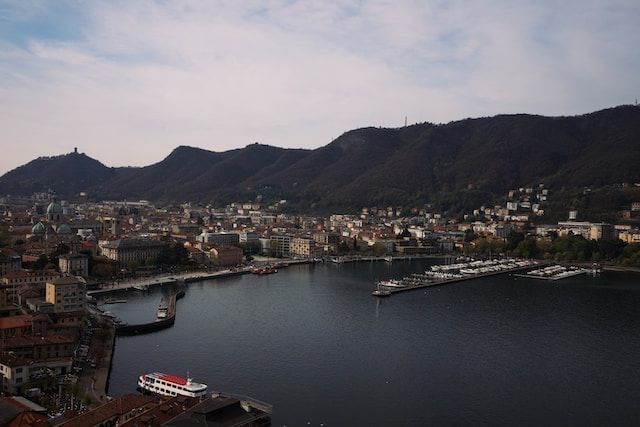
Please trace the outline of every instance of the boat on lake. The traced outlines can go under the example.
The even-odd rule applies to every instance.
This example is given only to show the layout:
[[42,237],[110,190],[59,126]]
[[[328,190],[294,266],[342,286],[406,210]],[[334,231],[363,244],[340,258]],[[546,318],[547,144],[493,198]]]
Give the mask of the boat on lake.
[[195,382],[189,377],[185,378],[163,373],[156,372],[140,375],[138,379],[138,388],[142,391],[167,396],[175,396],[179,395],[191,397],[199,397],[207,395],[208,385]]
[[157,312],[157,319],[159,320],[163,320],[167,318],[168,316],[168,310],[169,308],[164,299],[162,299],[158,307]]

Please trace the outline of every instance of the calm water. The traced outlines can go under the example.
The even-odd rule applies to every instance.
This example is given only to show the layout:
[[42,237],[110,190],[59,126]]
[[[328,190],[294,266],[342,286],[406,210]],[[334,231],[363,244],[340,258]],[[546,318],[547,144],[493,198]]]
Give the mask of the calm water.
[[[273,425],[433,425],[472,424],[513,425],[640,424],[640,276],[608,274],[598,278],[576,278],[554,283],[501,276],[405,293],[379,300],[370,296],[374,280],[426,269],[428,262],[371,263],[290,267],[270,276],[244,276],[190,284],[185,297],[179,303],[175,327],[155,334],[117,339],[109,394],[133,392],[140,372],[159,371],[185,375],[188,370],[195,379],[209,384],[210,389],[249,395],[274,405]],[[128,296],[129,302],[107,308],[130,322],[152,320],[162,292]]]

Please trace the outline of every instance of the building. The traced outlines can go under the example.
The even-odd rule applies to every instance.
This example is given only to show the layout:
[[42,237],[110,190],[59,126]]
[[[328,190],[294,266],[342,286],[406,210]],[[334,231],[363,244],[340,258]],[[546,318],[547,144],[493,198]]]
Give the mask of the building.
[[87,277],[89,273],[89,259],[87,255],[81,254],[64,254],[59,256],[59,266],[61,273],[70,275],[77,276]]
[[243,251],[239,248],[235,246],[226,246],[222,245],[220,246],[215,246],[210,250],[209,255],[213,265],[221,267],[237,266],[242,263],[243,257]]
[[22,314],[21,315],[17,315],[0,318],[0,340],[3,341],[10,338],[26,336],[32,334],[33,326],[33,315]]
[[3,287],[0,287],[0,310],[7,308],[8,304],[7,294],[7,290]]
[[69,276],[62,277],[46,283],[46,302],[53,304],[55,313],[59,313],[81,311],[85,310],[86,290],[86,285],[74,277]]
[[66,357],[44,361],[39,361],[30,359],[26,359],[10,354],[4,354],[0,356],[0,373],[2,377],[2,392],[12,394],[18,394],[21,388],[28,384],[31,381],[35,381],[46,375],[64,375],[71,372],[72,362],[72,357]]
[[294,256],[299,256],[309,258],[313,258],[322,255],[322,248],[317,246],[315,240],[307,238],[293,238],[290,242],[290,254]]
[[0,425],[7,427],[20,427],[24,426],[35,427],[49,427],[48,418],[46,414],[47,409],[21,396],[7,396],[0,398]]
[[290,247],[292,236],[284,234],[278,234],[270,236],[271,256],[279,256],[288,257],[290,254]]
[[238,398],[214,394],[214,395],[165,423],[163,425],[176,427],[187,426],[233,426],[254,427],[267,426],[271,425],[271,417],[272,409],[271,405],[255,401],[248,398],[238,399]]
[[136,262],[140,264],[152,264],[156,262],[167,245],[163,242],[146,238],[130,238],[124,239],[112,240],[102,245],[102,254],[106,257],[119,263],[125,265],[131,262]]
[[7,301],[10,303],[21,303],[18,297],[19,289],[24,288],[33,288],[37,290],[40,290],[44,288],[45,283],[61,277],[61,274],[53,270],[48,270],[32,271],[22,270],[8,273],[0,279],[1,287],[5,289],[7,293]]
[[10,249],[4,248],[0,248],[0,276],[3,276],[8,273],[17,271],[21,270],[21,258],[19,254],[14,251]]
[[26,359],[41,361],[72,357],[74,352],[77,341],[71,337],[60,335],[47,335],[45,336],[27,336],[8,338],[4,340],[4,350],[7,352],[12,352],[16,357]]
[[623,230],[618,233],[618,238],[626,243],[631,244],[640,244],[640,231],[638,230]]
[[611,224],[601,223],[594,223],[582,221],[566,221],[564,222],[558,222],[558,234],[561,236],[565,236],[571,234],[576,235],[580,235],[588,240],[598,240],[602,239],[607,240],[615,239],[615,232],[614,228]]
[[260,247],[260,242],[258,234],[254,232],[247,231],[239,232],[239,240],[240,244],[244,249],[248,253],[255,253],[259,251],[261,246]]
[[[126,394],[88,411],[71,418],[61,424],[58,424],[59,427],[103,427],[120,425],[157,406],[167,400],[154,396],[144,396],[136,394]],[[147,426],[146,422],[139,425]]]
[[204,232],[199,235],[195,239],[199,242],[214,245],[229,245],[238,246],[240,242],[240,235],[237,233],[230,233],[224,232],[214,233]]

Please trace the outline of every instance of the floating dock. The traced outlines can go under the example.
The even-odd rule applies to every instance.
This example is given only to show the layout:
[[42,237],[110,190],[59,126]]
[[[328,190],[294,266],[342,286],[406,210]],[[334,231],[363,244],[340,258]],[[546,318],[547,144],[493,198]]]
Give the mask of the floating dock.
[[517,274],[516,277],[554,281],[589,273],[593,271],[588,269],[573,266],[567,267],[559,265],[546,266],[546,267],[530,271],[524,274]]

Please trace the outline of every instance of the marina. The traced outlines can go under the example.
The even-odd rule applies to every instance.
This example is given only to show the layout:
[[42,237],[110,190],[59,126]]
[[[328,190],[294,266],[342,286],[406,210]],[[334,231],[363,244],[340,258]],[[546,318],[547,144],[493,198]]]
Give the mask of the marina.
[[373,296],[380,297],[387,297],[394,293],[440,285],[489,276],[515,272],[527,269],[540,265],[541,261],[522,259],[506,258],[497,260],[474,260],[449,264],[439,265],[434,265],[422,273],[414,273],[401,279],[390,279],[377,282],[376,288],[372,293]]
[[590,273],[595,275],[597,270],[593,269],[588,269],[575,266],[570,266],[553,265],[529,271],[524,274],[518,274],[515,276],[519,277],[555,281],[584,274],[588,274]]

